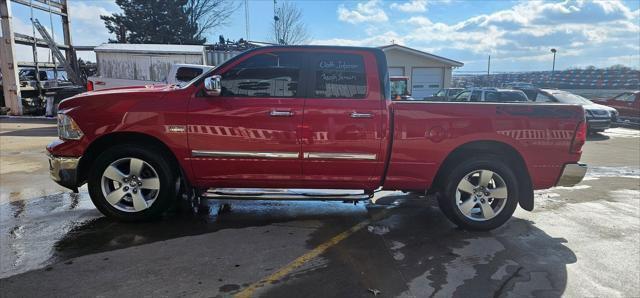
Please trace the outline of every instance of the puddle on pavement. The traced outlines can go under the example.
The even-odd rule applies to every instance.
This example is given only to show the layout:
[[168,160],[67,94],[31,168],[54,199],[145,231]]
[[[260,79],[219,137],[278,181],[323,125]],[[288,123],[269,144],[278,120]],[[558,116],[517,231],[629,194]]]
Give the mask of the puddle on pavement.
[[[162,219],[156,221],[140,223],[125,223],[112,220],[102,216],[94,207],[85,188],[81,188],[80,194],[65,192],[26,200],[16,199],[0,205],[1,228],[0,241],[1,253],[0,278],[6,277],[54,263],[85,255],[181,237],[215,232],[224,229],[233,229],[291,222],[311,228],[320,227],[320,221],[356,222],[368,216],[368,211],[363,203],[356,205],[339,202],[242,201],[227,201],[207,200],[197,214],[185,208],[172,211]],[[231,203],[231,212],[218,214],[220,205],[224,202]]]

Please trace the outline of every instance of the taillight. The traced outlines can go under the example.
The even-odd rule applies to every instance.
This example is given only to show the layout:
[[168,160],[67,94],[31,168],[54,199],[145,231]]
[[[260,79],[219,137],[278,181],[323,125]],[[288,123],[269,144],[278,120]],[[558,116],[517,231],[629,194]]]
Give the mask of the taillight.
[[586,143],[587,131],[587,126],[586,121],[581,121],[578,125],[574,134],[574,138],[573,139],[570,150],[570,153],[575,153],[577,154],[582,153],[582,148],[585,143]]
[[87,91],[92,91],[94,90],[94,86],[92,81],[88,80],[87,82],[87,86],[86,87]]

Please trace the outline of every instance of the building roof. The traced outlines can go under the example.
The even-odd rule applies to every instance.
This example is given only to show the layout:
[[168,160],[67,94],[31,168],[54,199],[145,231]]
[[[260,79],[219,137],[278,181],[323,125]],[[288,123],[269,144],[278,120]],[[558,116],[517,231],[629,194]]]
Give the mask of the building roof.
[[94,52],[108,52],[112,53],[116,52],[127,53],[151,53],[174,54],[195,54],[202,55],[206,47],[202,45],[185,45],[163,44],[133,44],[111,43],[104,43],[94,48]]
[[378,47],[385,52],[392,49],[396,49],[402,51],[410,53],[430,59],[438,61],[445,64],[450,65],[454,67],[462,67],[464,64],[461,62],[446,58],[425,52],[404,46],[396,44],[392,44]]

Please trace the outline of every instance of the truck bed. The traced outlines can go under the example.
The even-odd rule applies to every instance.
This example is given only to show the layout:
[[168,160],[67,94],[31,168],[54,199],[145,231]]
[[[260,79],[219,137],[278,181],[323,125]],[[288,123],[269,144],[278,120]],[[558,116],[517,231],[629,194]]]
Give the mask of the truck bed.
[[515,103],[451,103],[410,101],[402,102],[391,102],[393,130],[393,138],[384,189],[424,189],[425,185],[431,186],[439,168],[449,153],[473,142],[500,143],[511,147],[521,155],[528,169],[534,189],[554,187],[565,163],[578,162],[580,154],[570,153],[570,146],[579,123],[584,120],[584,112],[581,106],[575,105]]

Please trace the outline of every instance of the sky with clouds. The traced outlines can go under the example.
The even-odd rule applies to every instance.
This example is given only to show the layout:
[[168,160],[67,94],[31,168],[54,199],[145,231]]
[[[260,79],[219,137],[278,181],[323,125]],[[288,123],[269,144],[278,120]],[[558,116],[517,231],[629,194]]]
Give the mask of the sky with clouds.
[[[558,49],[556,69],[591,65],[600,66],[623,64],[640,69],[640,0],[506,1],[417,0],[405,1],[295,1],[302,11],[312,44],[379,46],[393,42],[463,62],[465,66],[460,71],[480,71],[486,69],[487,56],[491,55],[493,71],[521,71],[550,69],[552,57],[551,48]],[[77,45],[97,45],[106,41],[110,36],[98,16],[120,11],[113,0],[69,0],[73,43]],[[250,31],[249,40],[269,40],[273,9],[273,1],[249,1]],[[219,34],[231,39],[246,38],[243,1],[237,1],[239,9],[235,12],[228,25],[209,32],[208,41],[216,41]],[[29,23],[30,11],[25,5],[13,4],[15,32],[30,34],[32,29]],[[46,25],[53,23],[53,33],[61,42],[62,36],[58,18],[50,19],[48,13],[37,13],[33,15]],[[30,56],[28,48],[18,51],[18,58]],[[48,57],[46,52],[38,55]]]

